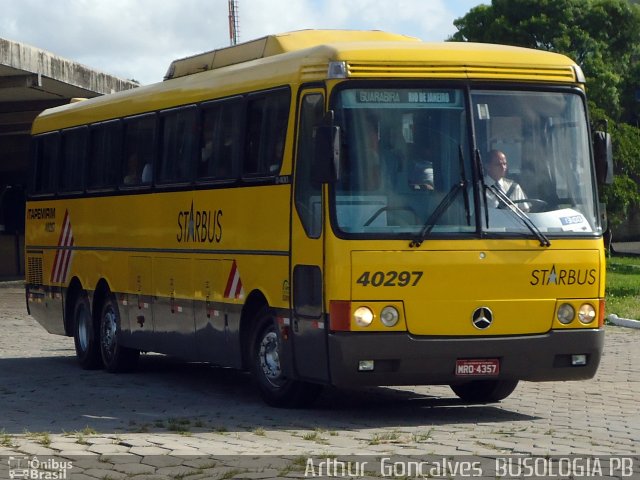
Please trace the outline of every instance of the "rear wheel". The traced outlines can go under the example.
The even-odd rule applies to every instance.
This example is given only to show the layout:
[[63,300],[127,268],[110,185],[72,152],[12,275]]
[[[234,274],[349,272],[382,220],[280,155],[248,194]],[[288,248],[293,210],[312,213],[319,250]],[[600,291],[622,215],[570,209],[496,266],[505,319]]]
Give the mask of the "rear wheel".
[[454,393],[464,401],[470,403],[490,403],[497,402],[506,398],[514,391],[518,383],[518,380],[476,380],[461,384],[455,384],[450,386]]
[[86,294],[82,292],[76,298],[73,310],[74,341],[77,359],[83,369],[96,369],[102,366],[100,354],[99,335],[92,317],[90,303]]
[[121,321],[117,304],[113,297],[110,293],[105,300],[102,307],[100,319],[100,349],[102,360],[107,371],[114,373],[119,372],[127,372],[132,370],[136,367],[139,356],[139,350],[128,348],[121,345],[119,340],[121,325]]
[[317,397],[322,389],[321,385],[294,380],[287,378],[283,372],[282,344],[275,317],[269,308],[265,308],[258,315],[251,346],[251,370],[256,384],[264,401],[271,406],[280,407],[301,407],[310,405]]

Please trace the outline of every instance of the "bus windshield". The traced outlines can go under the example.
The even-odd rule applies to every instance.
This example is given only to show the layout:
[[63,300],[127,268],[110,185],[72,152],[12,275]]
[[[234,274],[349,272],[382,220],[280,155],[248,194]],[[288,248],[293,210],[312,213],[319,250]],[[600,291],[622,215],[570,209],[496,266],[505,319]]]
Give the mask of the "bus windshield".
[[333,189],[333,208],[336,227],[343,236],[409,238],[424,234],[439,236],[483,233],[490,236],[556,236],[597,235],[601,233],[589,146],[589,132],[583,96],[572,90],[535,91],[498,89],[471,90],[470,95],[462,88],[367,88],[344,88],[336,96],[335,113],[342,132],[342,147],[339,179]]

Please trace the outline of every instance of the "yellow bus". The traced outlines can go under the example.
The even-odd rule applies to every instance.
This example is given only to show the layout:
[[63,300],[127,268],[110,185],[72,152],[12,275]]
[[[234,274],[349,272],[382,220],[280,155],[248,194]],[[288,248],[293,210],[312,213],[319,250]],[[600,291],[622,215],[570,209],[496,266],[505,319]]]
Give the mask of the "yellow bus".
[[26,213],[26,295],[29,312],[51,333],[73,337],[80,366],[114,372],[132,370],[141,352],[155,352],[251,371],[264,401],[275,406],[302,406],[315,398],[323,385],[349,386],[443,384],[467,402],[496,402],[508,396],[520,381],[583,380],[594,376],[603,350],[604,286],[603,213],[597,197],[597,183],[604,180],[611,162],[609,135],[590,131],[582,71],[563,55],[504,46],[423,42],[407,36],[375,31],[298,31],[264,38],[172,62],[164,82],[44,111],[33,124],[33,176]]

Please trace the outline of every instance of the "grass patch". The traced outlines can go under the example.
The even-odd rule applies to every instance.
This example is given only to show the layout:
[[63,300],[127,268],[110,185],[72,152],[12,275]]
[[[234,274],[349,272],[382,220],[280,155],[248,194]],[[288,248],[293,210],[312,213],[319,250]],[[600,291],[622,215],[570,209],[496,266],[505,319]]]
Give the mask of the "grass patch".
[[619,317],[640,320],[640,257],[626,257],[612,256],[607,259],[606,298],[606,314],[615,314]]
[[318,439],[319,437],[319,433],[316,431],[313,432],[305,433],[302,438],[305,440],[312,441],[314,441]]
[[424,432],[414,433],[412,436],[413,442],[420,443],[427,442],[432,436],[433,429],[431,429],[426,432]]
[[85,428],[79,433],[81,433],[86,436],[93,435],[97,435],[98,433],[98,431],[91,427],[87,426],[85,426]]
[[45,447],[49,447],[51,443],[51,440],[49,432],[33,432],[25,431],[26,437]]
[[169,431],[176,432],[181,434],[185,434],[189,433],[189,428],[192,422],[188,419],[182,418],[168,418],[168,424],[167,428]]
[[3,430],[1,431],[0,432],[0,446],[11,448],[15,446],[13,442],[13,438]]
[[280,469],[279,476],[282,477],[287,477],[289,473],[294,472],[304,472],[307,464],[308,457],[300,456],[291,460],[291,462],[281,470]]
[[216,480],[226,480],[234,478],[237,475],[243,474],[247,471],[246,470],[236,469],[232,469],[218,476]]
[[373,438],[369,441],[369,445],[376,445],[394,443],[400,443],[401,439],[400,433],[396,431],[390,432],[385,432],[378,434],[374,434]]

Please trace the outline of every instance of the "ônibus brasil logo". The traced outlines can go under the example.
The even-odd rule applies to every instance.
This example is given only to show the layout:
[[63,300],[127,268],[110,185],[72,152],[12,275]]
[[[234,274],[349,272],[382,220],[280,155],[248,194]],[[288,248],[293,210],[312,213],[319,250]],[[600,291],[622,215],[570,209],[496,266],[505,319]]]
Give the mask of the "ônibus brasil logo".
[[72,469],[73,465],[71,461],[61,461],[54,458],[40,459],[35,456],[31,457],[27,456],[9,456],[8,461],[10,479],[63,480],[68,478],[68,470]]

